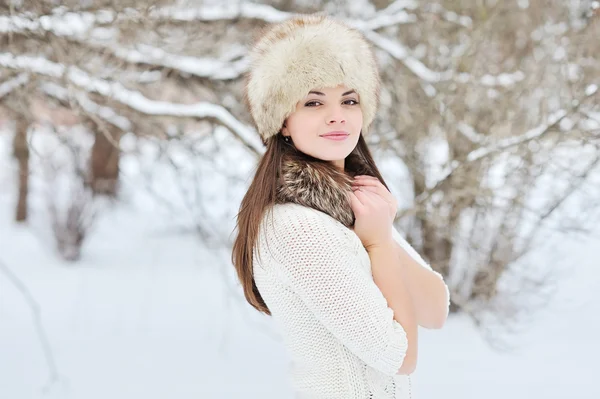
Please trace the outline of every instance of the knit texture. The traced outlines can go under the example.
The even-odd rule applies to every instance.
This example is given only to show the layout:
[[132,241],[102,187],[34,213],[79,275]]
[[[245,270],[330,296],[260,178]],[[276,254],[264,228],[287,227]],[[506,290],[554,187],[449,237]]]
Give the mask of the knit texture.
[[[257,244],[254,251],[254,277],[256,285],[282,334],[283,341],[291,356],[290,375],[296,398],[325,399],[387,399],[412,398],[410,376],[396,374],[404,359],[408,344],[405,330],[393,317],[393,311],[372,278],[370,259],[359,238],[354,232],[330,216],[318,210],[293,203],[275,204],[271,213],[266,212],[261,224]],[[424,267],[431,269],[394,228],[393,237]]]

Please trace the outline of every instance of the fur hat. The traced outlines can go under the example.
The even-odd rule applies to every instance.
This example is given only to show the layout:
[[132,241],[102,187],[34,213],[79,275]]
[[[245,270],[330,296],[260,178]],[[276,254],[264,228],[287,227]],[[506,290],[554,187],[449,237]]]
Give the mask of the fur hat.
[[329,17],[322,15],[305,15],[299,17],[295,17],[264,29],[250,52],[250,68],[246,75],[245,92],[245,99],[262,140],[266,144],[267,139],[279,133],[284,121],[296,109],[296,104],[312,90],[317,88],[334,87],[343,84],[357,92],[363,116],[362,134],[365,135],[375,116],[379,101],[380,79],[375,57],[369,44],[359,31]]

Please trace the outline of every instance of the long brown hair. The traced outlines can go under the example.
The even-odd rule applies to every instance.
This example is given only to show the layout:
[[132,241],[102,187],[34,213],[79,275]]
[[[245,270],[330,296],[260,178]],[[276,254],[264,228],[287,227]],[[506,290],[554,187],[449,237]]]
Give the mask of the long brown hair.
[[[241,203],[237,217],[236,227],[238,230],[238,234],[234,241],[231,259],[243,288],[245,297],[249,304],[259,311],[271,316],[271,313],[256,287],[253,276],[253,252],[259,232],[259,226],[266,211],[276,202],[276,196],[279,178],[285,156],[290,155],[299,156],[300,152],[292,144],[285,142],[283,137],[280,133],[269,138],[266,143],[266,150],[259,162],[253,179]],[[388,188],[375,163],[361,132],[357,145],[350,155],[359,157],[364,165],[369,169],[369,174],[378,178],[384,186]],[[346,162],[345,169],[351,171],[352,163]]]

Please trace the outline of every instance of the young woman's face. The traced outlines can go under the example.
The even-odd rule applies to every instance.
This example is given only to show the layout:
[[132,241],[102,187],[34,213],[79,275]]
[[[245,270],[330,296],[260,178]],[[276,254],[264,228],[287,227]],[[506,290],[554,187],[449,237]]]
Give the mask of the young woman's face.
[[[319,159],[330,161],[343,170],[345,158],[350,154],[357,144],[363,123],[363,117],[358,94],[344,85],[333,88],[319,88],[312,91],[303,99],[297,103],[296,109],[287,119],[282,130],[283,136],[291,136],[292,141],[297,149],[304,153]],[[341,140],[337,137],[328,138],[324,136],[332,132],[345,133]]]

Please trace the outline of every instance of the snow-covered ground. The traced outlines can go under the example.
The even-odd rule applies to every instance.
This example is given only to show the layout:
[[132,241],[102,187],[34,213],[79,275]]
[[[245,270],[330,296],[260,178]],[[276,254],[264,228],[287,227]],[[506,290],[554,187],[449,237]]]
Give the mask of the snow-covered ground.
[[[173,227],[173,219],[154,201],[126,185],[126,200],[103,208],[96,227],[83,248],[82,260],[73,264],[60,261],[39,222],[44,207],[33,200],[32,223],[21,227],[12,223],[15,197],[14,166],[10,158],[9,135],[0,133],[0,260],[25,284],[38,306],[59,379],[46,386],[52,373],[36,330],[35,317],[23,296],[5,275],[0,272],[0,399],[61,398],[85,399],[242,398],[292,398],[286,375],[287,358],[271,320],[244,303],[229,262],[230,252],[225,248],[205,248],[195,233]],[[600,387],[595,379],[600,369],[595,362],[600,353],[600,226],[589,239],[558,237],[536,253],[538,261],[565,266],[555,301],[535,317],[529,329],[514,338],[512,351],[499,353],[489,347],[466,316],[452,316],[442,330],[421,330],[419,367],[413,378],[417,398],[527,399],[532,398],[600,398]],[[123,165],[127,184],[135,182],[143,170],[125,159]],[[233,220],[225,220],[222,232],[233,229]]]

